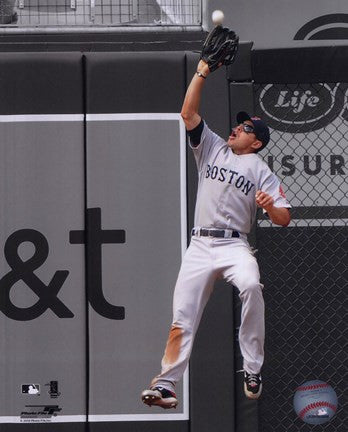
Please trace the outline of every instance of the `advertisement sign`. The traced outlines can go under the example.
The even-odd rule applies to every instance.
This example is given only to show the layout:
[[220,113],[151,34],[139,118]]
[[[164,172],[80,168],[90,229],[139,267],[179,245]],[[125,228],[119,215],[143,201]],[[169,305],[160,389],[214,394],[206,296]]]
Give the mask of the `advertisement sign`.
[[21,423],[82,422],[86,420],[86,308],[84,252],[71,246],[69,242],[69,231],[74,227],[84,227],[83,115],[24,115],[16,116],[0,116],[1,156],[0,208],[1,218],[0,240],[2,258],[0,262],[0,305],[1,337],[0,380],[2,384],[0,399],[0,423]]
[[348,130],[347,93],[347,83],[321,83],[319,84],[266,84],[257,86],[255,97],[258,114],[268,123],[272,130],[270,143],[262,154],[263,158],[282,181],[286,195],[293,207],[313,207],[348,206],[348,200],[346,179],[347,169],[347,151],[346,138]]
[[[158,374],[172,318],[172,300],[174,287],[182,256],[187,246],[186,229],[186,138],[184,124],[179,114],[87,114],[87,205],[90,213],[87,223],[90,231],[89,242],[95,244],[99,238],[99,259],[96,255],[89,264],[89,291],[94,291],[98,283],[98,272],[102,281],[103,299],[89,309],[89,378],[90,388],[89,421],[188,420],[188,377],[186,372],[183,382],[178,383],[176,391],[180,404],[174,412],[166,412],[160,407],[149,407],[143,404],[140,397],[142,390],[148,388],[153,377]],[[97,310],[102,307],[106,314]]]

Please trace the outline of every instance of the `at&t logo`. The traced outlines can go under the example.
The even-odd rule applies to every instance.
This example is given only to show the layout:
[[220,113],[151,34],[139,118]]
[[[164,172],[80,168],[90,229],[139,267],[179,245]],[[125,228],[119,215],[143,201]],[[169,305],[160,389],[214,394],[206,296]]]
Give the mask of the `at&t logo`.
[[[58,318],[74,318],[74,313],[58,296],[59,292],[69,275],[69,270],[58,270],[52,275],[48,284],[43,282],[34,272],[44,264],[49,255],[49,245],[45,236],[37,230],[31,229],[20,229],[11,234],[6,240],[4,250],[4,256],[11,269],[0,280],[0,309],[8,318],[19,321],[29,321],[37,318],[50,309]],[[89,303],[97,313],[106,318],[122,321],[125,317],[125,307],[111,304],[104,296],[102,285],[102,244],[125,244],[125,231],[117,229],[103,229],[101,222],[101,208],[89,208],[86,212],[86,229],[74,230],[70,231],[69,235],[70,245],[85,245],[86,267],[86,292]],[[37,300],[33,305],[26,307],[20,307],[12,301],[11,290],[20,281],[37,296]],[[21,244],[27,242],[31,243],[34,248],[33,256],[23,261],[19,252]]]

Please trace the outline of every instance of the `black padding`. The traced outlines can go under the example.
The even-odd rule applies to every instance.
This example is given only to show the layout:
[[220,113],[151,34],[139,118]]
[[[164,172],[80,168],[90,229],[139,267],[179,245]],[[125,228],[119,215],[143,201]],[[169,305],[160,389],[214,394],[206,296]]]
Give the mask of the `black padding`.
[[[199,112],[211,129],[224,138],[227,139],[229,132],[228,87],[228,83],[226,80],[226,67],[222,66],[221,68],[209,74],[204,84]],[[199,55],[194,53],[187,53],[187,86],[190,83],[193,76],[197,69],[197,65],[199,60]]]
[[251,50],[254,42],[240,42],[237,54],[234,63],[227,68],[227,79],[230,81],[247,81],[252,79],[251,62]]
[[181,52],[152,52],[128,53],[89,53],[85,55],[86,66],[87,106],[87,113],[155,113],[159,112],[166,113],[180,112],[184,95],[185,69],[185,54]]
[[198,330],[190,362],[190,380],[191,428],[189,432],[234,431],[235,411],[234,397],[235,393],[235,384],[234,380],[235,370],[234,362],[233,323],[233,286],[219,280],[215,285],[214,291],[207,305]]
[[305,83],[336,82],[347,82],[348,56],[348,46],[324,46],[319,47],[292,48],[282,49],[274,49],[252,50],[252,74],[253,80],[257,83]]
[[238,112],[242,111],[246,112],[252,116],[254,112],[253,86],[252,83],[230,83],[230,110],[231,128],[237,125],[236,116]]
[[89,432],[88,423],[77,422],[69,423],[58,423],[49,422],[45,423],[25,423],[25,427],[22,423],[0,423],[0,432],[61,432],[71,432],[72,429],[75,432]]
[[176,51],[197,50],[201,49],[207,33],[202,30],[184,31],[172,31],[167,28],[165,32],[159,27],[153,26],[148,29],[152,31],[138,31],[134,28],[130,31],[122,31],[122,27],[119,27],[117,32],[101,32],[95,33],[91,32],[53,33],[17,33],[8,32],[0,34],[0,52],[31,52],[35,51],[54,52],[70,51],[93,52],[122,52],[165,51]]
[[[230,131],[229,108],[229,98],[228,83],[226,80],[226,67],[221,68],[210,74],[205,81],[201,98],[201,102],[199,112],[211,129],[222,137],[227,138]],[[189,234],[193,224],[194,211],[197,186],[197,174],[195,161],[191,149],[188,152],[188,202]],[[186,84],[189,85],[197,69],[197,65],[199,61],[199,53],[186,52],[186,62],[187,66],[186,73]]]
[[348,230],[346,226],[308,226],[310,227],[275,228],[258,228],[257,233],[258,258],[261,272],[261,279],[265,286],[263,291],[266,309],[266,327],[265,364],[263,370],[264,388],[259,402],[260,408],[260,431],[268,431],[272,432],[285,431],[315,430],[316,426],[303,428],[304,423],[297,417],[292,405],[296,388],[308,380],[318,379],[330,383],[338,397],[338,410],[335,417],[323,426],[323,431],[332,432],[342,432],[346,430],[347,419],[344,404],[346,400],[346,384],[342,378],[347,372],[346,352],[347,338],[347,285],[348,271],[346,263]]
[[[197,189],[198,185],[198,177],[196,165],[192,150],[189,147],[187,150],[187,199],[188,221],[188,238],[190,239],[191,234],[191,230],[194,224],[194,213]],[[199,60],[199,55],[192,53],[186,53],[186,87],[188,86],[197,68],[197,64]],[[200,110],[200,114],[205,117],[207,113],[206,113],[204,101],[205,99],[205,94],[203,94],[201,105],[201,107],[203,102],[203,109]],[[209,82],[210,76],[205,81],[205,85]]]
[[[88,423],[88,432],[157,432],[189,432],[189,421],[182,421],[176,420],[174,421],[129,421],[121,422],[123,421],[113,422],[92,422]],[[159,413],[158,408],[153,407],[151,411],[149,410],[150,413],[154,412]]]
[[[212,430],[227,431],[233,430],[234,418],[234,387],[233,322],[233,287],[221,281],[216,284],[215,290],[204,312],[194,345],[190,365],[190,389],[191,411],[190,415],[191,425],[190,432],[211,432]],[[228,83],[226,79],[226,68],[222,67],[210,74],[205,81],[201,99],[201,103],[199,112],[210,128],[224,138],[228,138],[229,130]],[[191,149],[188,149],[188,206],[189,226],[192,227],[197,184],[197,172]],[[196,71],[200,55],[193,53],[187,53],[187,87]]]
[[70,432],[73,430],[77,432],[115,432],[116,430],[119,432],[160,432],[164,431],[169,432],[189,432],[189,421],[149,421],[103,422],[77,423],[67,423],[25,424],[24,428],[22,424],[10,424],[6,423],[0,424],[0,432]]
[[[259,410],[259,405],[257,400],[251,400],[246,397],[244,393],[244,383],[243,360],[239,344],[239,330],[241,322],[241,314],[242,304],[240,299],[238,290],[235,288],[233,297],[234,309],[233,313],[234,319],[234,330],[235,328],[234,341],[235,381],[235,428],[232,432],[259,432],[258,424]],[[250,236],[248,236],[250,242]]]
[[0,53],[0,115],[21,114],[68,114],[83,113],[83,88],[82,57],[81,53]]

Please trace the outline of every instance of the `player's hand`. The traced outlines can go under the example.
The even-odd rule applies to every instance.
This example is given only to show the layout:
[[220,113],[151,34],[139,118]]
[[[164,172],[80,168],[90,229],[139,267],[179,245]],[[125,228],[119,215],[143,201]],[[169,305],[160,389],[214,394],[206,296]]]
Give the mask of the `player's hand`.
[[273,205],[274,201],[272,197],[266,193],[261,191],[262,190],[258,190],[255,196],[257,205],[267,211],[273,207]]

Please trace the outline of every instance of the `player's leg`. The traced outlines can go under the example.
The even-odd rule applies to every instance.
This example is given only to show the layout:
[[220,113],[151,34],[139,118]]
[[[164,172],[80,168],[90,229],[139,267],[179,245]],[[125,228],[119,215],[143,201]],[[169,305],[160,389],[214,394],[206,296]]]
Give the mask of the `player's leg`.
[[241,351],[243,358],[243,366],[245,373],[245,393],[250,398],[255,399],[260,396],[262,389],[261,377],[260,373],[264,358],[264,344],[265,334],[264,311],[264,303],[262,291],[263,286],[260,282],[260,277],[258,264],[248,244],[239,239],[229,250],[225,259],[230,259],[230,265],[225,268],[223,274],[226,280],[238,288],[239,292],[239,296],[242,302],[241,319],[241,323],[239,331],[239,342]]
[[[161,373],[153,379],[149,390],[145,390],[142,394],[142,398],[144,402],[150,405],[159,405],[165,408],[171,408],[175,402],[169,398],[175,397],[175,385],[182,377],[187,366],[191,352],[194,339],[203,311],[212,291],[215,277],[209,248],[210,240],[205,238],[193,237],[183,260],[174,291],[173,304],[173,319],[161,365]],[[163,390],[172,392],[161,398],[158,393],[154,393]],[[169,401],[167,406],[166,398]]]

